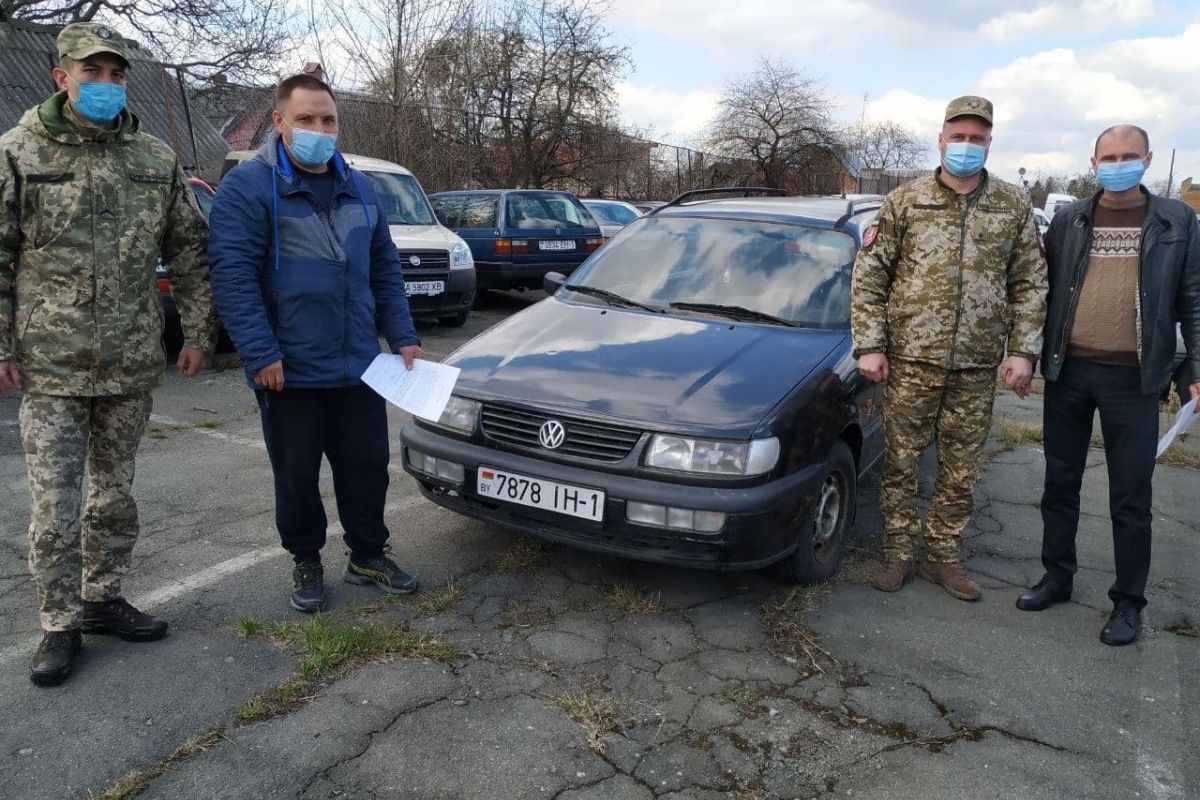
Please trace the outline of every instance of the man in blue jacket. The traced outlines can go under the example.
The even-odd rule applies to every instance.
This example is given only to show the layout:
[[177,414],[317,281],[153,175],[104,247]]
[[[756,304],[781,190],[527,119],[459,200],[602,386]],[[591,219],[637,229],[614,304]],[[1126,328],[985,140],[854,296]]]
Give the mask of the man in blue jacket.
[[373,585],[393,594],[414,592],[418,583],[387,556],[388,531],[384,523],[389,454],[385,401],[359,379],[380,350],[376,327],[377,318],[390,348],[403,356],[408,367],[423,354],[411,320],[399,258],[369,179],[349,167],[334,147],[339,123],[331,87],[312,75],[296,75],[280,82],[276,91],[275,130],[254,158],[230,171],[220,184],[210,219],[209,257],[215,304],[256,393],[275,484],[277,525],[284,548],[294,556],[292,607],[309,612],[323,609],[326,601],[321,560],[327,521],[318,485],[322,455],[330,462],[339,513],[350,555],[345,581]]

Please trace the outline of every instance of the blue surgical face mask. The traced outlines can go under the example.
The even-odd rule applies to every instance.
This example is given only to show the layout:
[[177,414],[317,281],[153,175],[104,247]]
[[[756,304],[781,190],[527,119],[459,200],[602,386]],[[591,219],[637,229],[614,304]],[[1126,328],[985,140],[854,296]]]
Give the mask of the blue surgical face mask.
[[1098,165],[1096,171],[1099,184],[1105,189],[1114,192],[1122,192],[1140,184],[1146,170],[1143,160],[1129,160],[1118,162],[1105,162]]
[[126,87],[120,84],[107,82],[77,82],[79,89],[79,98],[72,103],[76,112],[90,122],[101,125],[111,124],[126,106]]
[[337,134],[332,134],[308,130],[292,126],[292,141],[290,149],[292,155],[302,164],[306,166],[315,167],[325,164],[332,158],[335,152]]
[[986,151],[984,147],[976,144],[965,142],[947,143],[943,163],[947,170],[957,177],[967,177],[973,175],[982,169],[986,161]]

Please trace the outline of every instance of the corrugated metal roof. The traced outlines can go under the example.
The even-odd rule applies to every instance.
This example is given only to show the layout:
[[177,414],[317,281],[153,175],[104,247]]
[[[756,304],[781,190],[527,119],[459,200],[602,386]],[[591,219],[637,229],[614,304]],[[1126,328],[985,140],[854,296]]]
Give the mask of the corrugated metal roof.
[[[229,147],[215,127],[195,108],[191,108],[189,136],[188,102],[176,73],[166,69],[143,48],[131,42],[132,67],[129,78],[128,99],[129,107],[141,120],[144,131],[163,140],[176,151],[186,171],[210,175],[217,172]],[[57,60],[55,42],[58,28],[24,23],[0,23],[0,131],[12,128],[26,110],[43,102],[55,89],[49,72]]]

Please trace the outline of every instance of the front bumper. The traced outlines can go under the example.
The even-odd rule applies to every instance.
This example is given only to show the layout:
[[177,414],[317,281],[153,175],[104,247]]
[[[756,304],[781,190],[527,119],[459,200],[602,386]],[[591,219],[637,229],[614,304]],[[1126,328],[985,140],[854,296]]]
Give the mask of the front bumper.
[[[825,473],[825,464],[816,464],[766,484],[728,488],[688,485],[549,462],[530,456],[486,447],[429,430],[409,422],[401,431],[404,468],[417,480],[424,495],[437,504],[470,517],[592,551],[659,563],[719,570],[759,569],[792,553]],[[605,491],[604,521],[595,522],[480,497],[476,492],[478,468],[482,466]],[[726,513],[726,524],[721,531],[710,534],[630,523],[626,518],[626,503],[630,501]],[[408,449],[463,465],[466,478],[461,486],[411,468]]]
[[475,298],[476,286],[476,274],[474,269],[461,269],[434,271],[424,271],[408,269],[403,272],[406,282],[443,280],[446,284],[444,293],[436,295],[413,295],[408,297],[410,312],[417,316],[451,316],[471,307]]

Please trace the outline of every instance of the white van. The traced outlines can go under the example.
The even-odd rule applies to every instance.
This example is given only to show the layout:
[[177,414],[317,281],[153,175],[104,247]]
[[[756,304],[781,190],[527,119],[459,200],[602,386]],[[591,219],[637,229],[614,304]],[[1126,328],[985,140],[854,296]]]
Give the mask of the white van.
[[1062,207],[1074,202],[1079,199],[1069,194],[1049,193],[1044,206],[1044,210],[1047,216],[1052,219],[1057,210]]
[[[457,234],[441,225],[435,216],[425,193],[414,175],[404,167],[385,160],[343,153],[347,163],[367,176],[373,184],[380,206],[388,221],[392,237],[400,255],[410,307],[414,316],[436,317],[443,326],[458,327],[465,324],[475,297],[476,278],[473,258],[469,247]],[[257,151],[235,151],[227,154],[222,170],[222,176],[235,166],[254,157]]]

